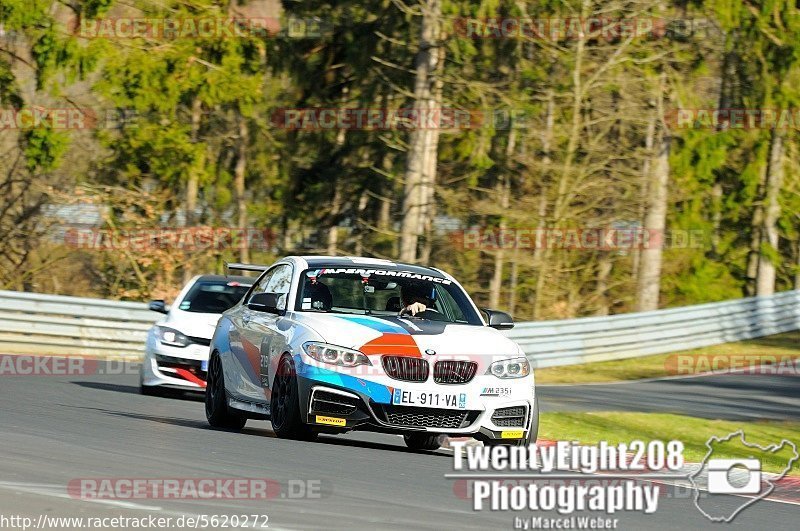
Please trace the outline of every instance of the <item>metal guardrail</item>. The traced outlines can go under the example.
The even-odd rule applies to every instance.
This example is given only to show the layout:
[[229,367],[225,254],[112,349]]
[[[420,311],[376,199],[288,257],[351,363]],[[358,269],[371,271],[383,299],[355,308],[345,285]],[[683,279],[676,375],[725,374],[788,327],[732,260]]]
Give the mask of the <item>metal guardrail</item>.
[[505,334],[521,346],[533,363],[538,368],[622,359],[646,355],[666,353],[743,340],[800,329],[800,291],[789,291],[766,297],[756,297],[646,312],[567,320],[520,323]]
[[[684,350],[753,338],[800,329],[800,291],[790,291],[767,297],[757,297],[647,312],[565,320],[520,323],[504,335],[519,343],[535,367],[539,368],[619,359]],[[0,291],[0,353],[141,357],[147,329],[158,319],[159,315],[147,310],[146,304],[6,291]]]
[[148,310],[146,304],[140,303],[6,291],[0,291],[0,353],[96,356],[109,356],[127,358],[141,358],[147,332],[160,315]]

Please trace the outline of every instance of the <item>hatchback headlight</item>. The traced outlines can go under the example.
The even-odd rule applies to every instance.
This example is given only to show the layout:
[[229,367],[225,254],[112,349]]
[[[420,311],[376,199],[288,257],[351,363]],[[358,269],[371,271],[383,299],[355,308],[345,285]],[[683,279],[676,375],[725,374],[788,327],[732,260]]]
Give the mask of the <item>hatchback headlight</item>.
[[162,326],[158,326],[156,330],[156,334],[160,342],[165,345],[179,347],[186,347],[192,343],[188,337],[182,333],[172,328]]
[[530,374],[530,365],[527,359],[522,357],[507,360],[503,360],[492,363],[485,374],[490,374],[502,379],[510,379],[526,377]]
[[308,342],[303,345],[306,354],[315,359],[322,362],[347,367],[352,367],[360,365],[372,365],[367,356],[359,351],[329,344],[316,342]]

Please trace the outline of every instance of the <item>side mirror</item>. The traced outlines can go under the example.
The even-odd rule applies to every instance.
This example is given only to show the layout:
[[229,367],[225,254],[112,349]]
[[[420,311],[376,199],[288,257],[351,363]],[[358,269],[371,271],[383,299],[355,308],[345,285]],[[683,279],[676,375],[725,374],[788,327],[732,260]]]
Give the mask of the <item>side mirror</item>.
[[154,311],[159,313],[168,314],[168,309],[166,305],[164,300],[154,300],[148,303],[148,310]]
[[484,308],[482,309],[488,317],[488,326],[500,330],[508,330],[514,328],[514,323],[512,318],[508,313]]
[[278,293],[259,293],[254,295],[250,299],[246,306],[251,310],[284,315],[285,311],[281,300],[286,295]]

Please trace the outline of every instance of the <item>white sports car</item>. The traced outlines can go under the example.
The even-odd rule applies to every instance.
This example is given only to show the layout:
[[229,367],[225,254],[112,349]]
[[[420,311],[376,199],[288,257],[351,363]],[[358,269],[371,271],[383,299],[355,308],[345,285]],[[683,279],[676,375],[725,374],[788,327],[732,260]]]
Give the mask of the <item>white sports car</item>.
[[526,444],[537,439],[538,410],[531,367],[520,347],[497,331],[514,326],[508,313],[478,309],[454,277],[438,269],[367,258],[306,256],[284,258],[271,266],[229,265],[230,269],[263,271],[241,302],[222,314],[211,342],[205,405],[207,419],[213,427],[241,429],[249,418],[270,419],[276,435],[283,438],[312,439],[319,433],[341,433],[352,430],[367,430],[403,435],[409,448],[431,450],[439,447],[440,435],[474,437],[488,444]]
[[166,315],[149,330],[146,341],[144,358],[140,373],[140,393],[150,395],[158,395],[170,390],[205,391],[209,347],[217,322],[223,312],[238,302],[252,285],[254,279],[247,277],[228,277],[217,275],[203,275],[192,278],[181,291],[169,309],[162,300],[150,302],[149,309]]

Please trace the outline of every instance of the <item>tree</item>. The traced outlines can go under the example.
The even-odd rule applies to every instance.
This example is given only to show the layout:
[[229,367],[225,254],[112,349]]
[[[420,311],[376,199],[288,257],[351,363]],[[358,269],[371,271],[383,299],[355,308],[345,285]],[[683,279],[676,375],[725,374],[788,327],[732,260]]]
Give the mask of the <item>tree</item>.
[[441,66],[444,60],[440,26],[442,13],[441,0],[422,0],[419,4],[421,12],[421,25],[419,47],[414,63],[415,80],[414,85],[414,111],[420,118],[420,125],[412,130],[408,147],[404,185],[402,223],[400,237],[400,259],[409,262],[416,262],[418,254],[418,242],[426,226],[430,224],[438,158],[439,127],[435,126],[429,128],[424,125],[424,119],[441,109],[441,90],[439,77],[441,72]]

